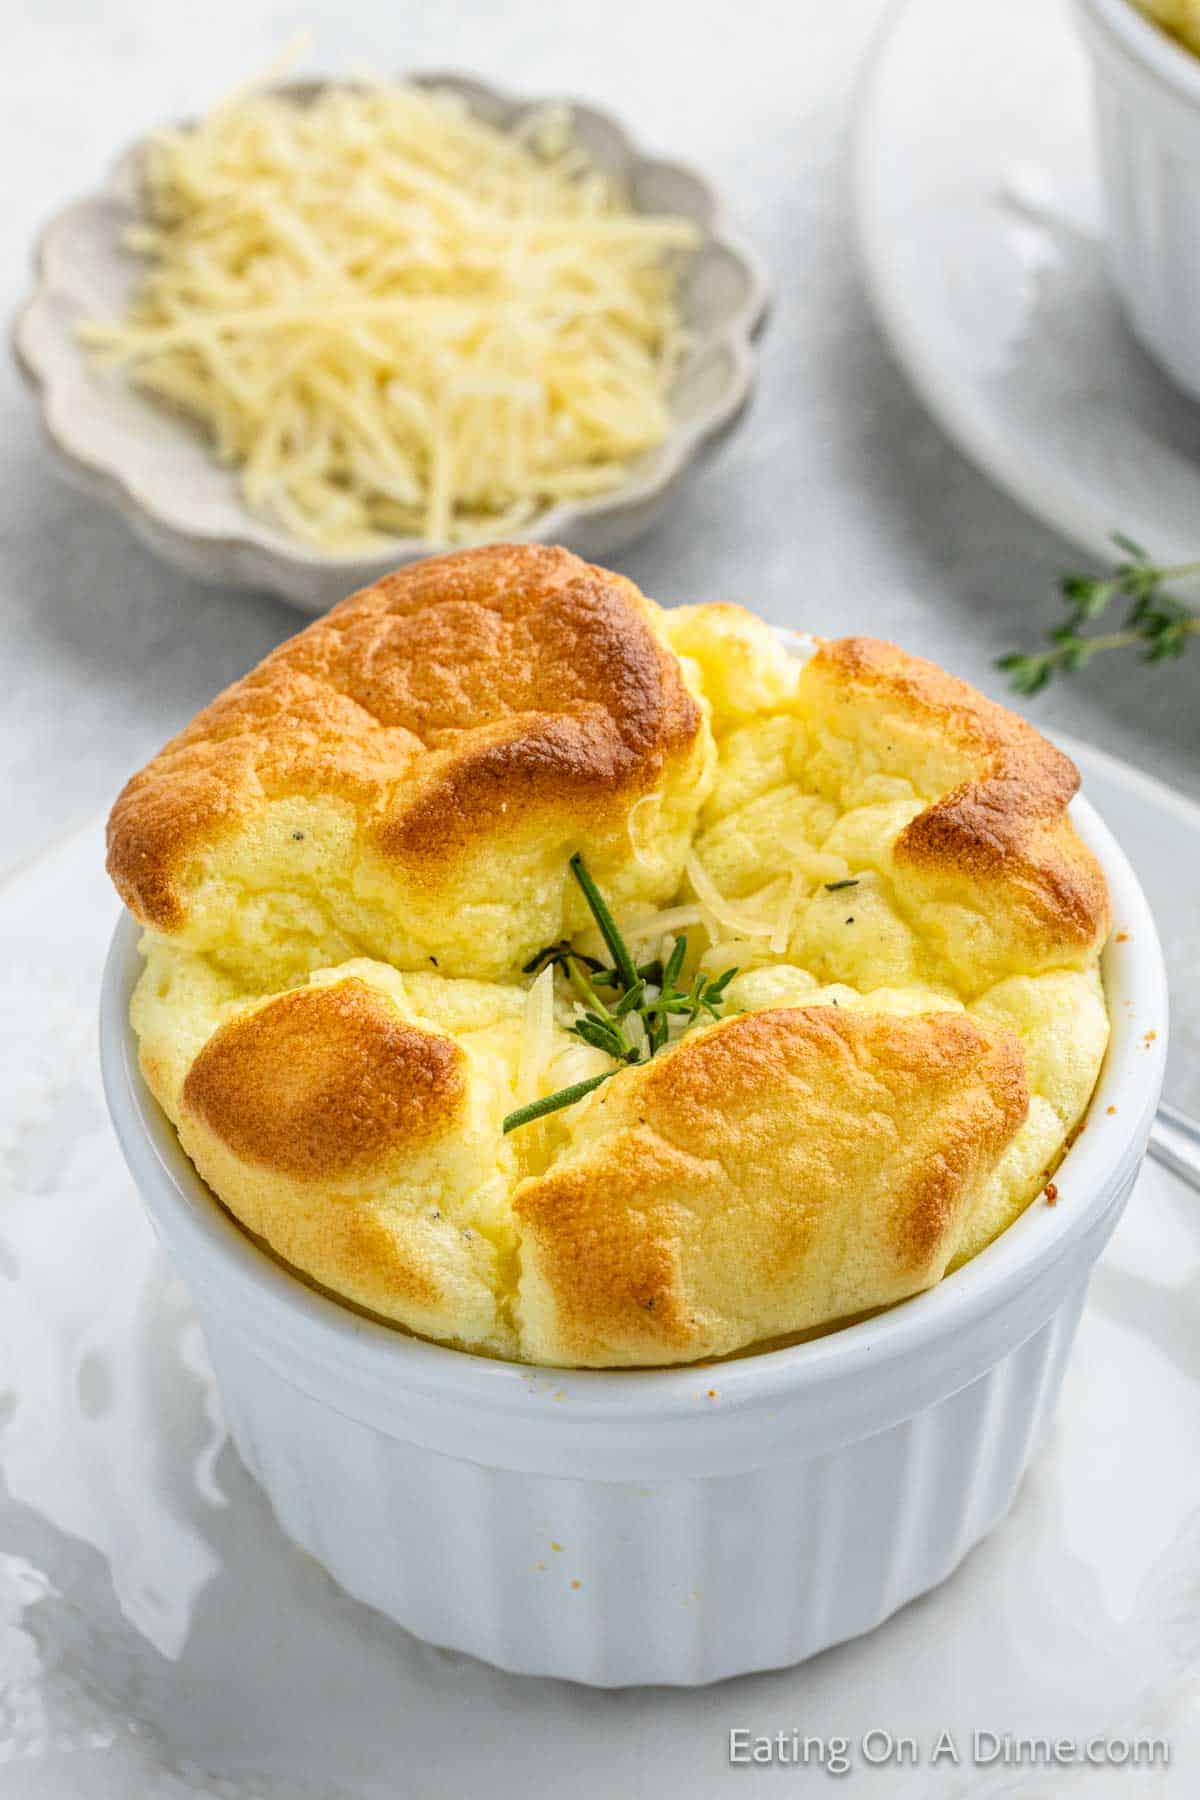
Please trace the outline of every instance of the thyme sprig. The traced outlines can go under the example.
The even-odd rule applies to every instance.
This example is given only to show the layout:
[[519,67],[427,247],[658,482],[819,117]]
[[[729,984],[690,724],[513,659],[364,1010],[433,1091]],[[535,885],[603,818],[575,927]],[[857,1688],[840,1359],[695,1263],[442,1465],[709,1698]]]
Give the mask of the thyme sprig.
[[[688,947],[686,933],[677,938],[665,966],[660,959],[636,965],[610,909],[579,853],[569,863],[613,962],[611,967],[575,949],[565,939],[542,950],[524,966],[526,974],[537,974],[550,965],[562,971],[584,1009],[568,1030],[583,1042],[611,1056],[614,1067],[514,1110],[503,1121],[504,1134],[577,1102],[627,1066],[648,1060],[669,1042],[671,1017],[682,1018],[685,1032],[705,1015],[719,1019],[726,989],[738,971],[731,967],[712,980],[699,971],[686,988],[679,985]],[[641,1020],[642,1034],[633,1037],[629,1022],[635,1016]]]
[[[998,659],[996,666],[1007,674],[1012,690],[1028,697],[1038,693],[1057,677],[1078,672],[1098,653],[1141,645],[1141,659],[1152,664],[1183,655],[1189,638],[1200,631],[1200,616],[1165,590],[1165,584],[1195,579],[1200,573],[1200,560],[1170,566],[1156,563],[1145,548],[1123,534],[1115,533],[1112,541],[1124,555],[1106,579],[1073,572],[1062,575],[1058,589],[1068,609],[1065,619],[1048,631],[1049,649],[1032,653],[1012,652]],[[1085,630],[1117,599],[1130,601],[1122,630],[1088,634]]]

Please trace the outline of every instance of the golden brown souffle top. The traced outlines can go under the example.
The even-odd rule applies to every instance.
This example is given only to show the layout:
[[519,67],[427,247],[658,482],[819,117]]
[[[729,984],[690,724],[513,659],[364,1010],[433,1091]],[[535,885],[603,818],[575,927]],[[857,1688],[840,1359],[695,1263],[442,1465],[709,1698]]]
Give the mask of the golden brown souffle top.
[[[109,819],[109,871],[144,932],[145,969],[131,1005],[144,1076],[208,1187],[248,1230],[312,1283],[411,1331],[472,1351],[544,1363],[608,1366],[694,1362],[826,1328],[919,1292],[980,1250],[1041,1192],[1086,1108],[1108,1040],[1098,957],[1109,926],[1104,878],[1066,814],[1078,774],[1031,726],[930,664],[874,639],[845,638],[790,653],[753,614],[723,603],[662,610],[627,580],[552,547],[500,545],[412,565],[343,602],[225,691],[126,785]],[[600,943],[568,860],[579,851],[642,958],[688,933],[687,972],[735,969],[721,1016],[617,1074],[576,1105],[505,1135],[505,1114],[612,1065],[574,1035],[575,997],[557,976],[531,996],[530,959],[563,939],[594,955]]]

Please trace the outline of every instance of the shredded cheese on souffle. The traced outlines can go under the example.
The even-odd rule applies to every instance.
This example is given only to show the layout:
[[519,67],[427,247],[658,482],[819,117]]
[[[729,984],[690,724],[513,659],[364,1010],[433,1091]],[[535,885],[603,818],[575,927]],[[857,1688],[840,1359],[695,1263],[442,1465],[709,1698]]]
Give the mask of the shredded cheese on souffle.
[[528,991],[523,1015],[518,1064],[517,1095],[524,1103],[539,1097],[544,1074],[553,1056],[554,1001],[553,966],[548,964],[532,983]]
[[277,92],[235,97],[194,126],[156,134],[143,162],[146,217],[129,238],[148,266],[125,319],[81,327],[95,356],[200,421],[221,460],[239,466],[246,503],[326,552],[361,548],[398,533],[449,544],[519,530],[549,506],[609,490],[628,478],[631,459],[661,442],[669,430],[668,392],[685,341],[675,296],[680,257],[699,240],[691,221],[633,212],[618,187],[574,142],[565,110],[541,110],[507,133],[473,116],[459,97],[402,85],[327,86],[306,103]]
[[[696,854],[692,851],[686,859],[685,872],[704,914],[708,914],[713,922],[738,937],[753,938],[771,938],[775,927],[774,919],[749,911],[726,900]],[[785,877],[782,882],[770,883],[761,892],[766,895],[787,885]],[[715,941],[717,934],[711,927],[708,936]]]

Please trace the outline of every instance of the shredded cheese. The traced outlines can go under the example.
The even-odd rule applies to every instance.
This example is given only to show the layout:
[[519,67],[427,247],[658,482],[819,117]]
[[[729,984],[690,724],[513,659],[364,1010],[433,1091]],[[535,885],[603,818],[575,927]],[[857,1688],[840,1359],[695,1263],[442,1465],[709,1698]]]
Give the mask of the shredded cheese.
[[842,858],[816,850],[806,842],[785,837],[784,846],[792,860],[792,869],[784,897],[771,932],[769,947],[772,954],[781,955],[787,949],[795,916],[802,899],[806,898],[810,885],[839,880],[846,877],[848,866]]
[[160,133],[149,143],[144,170],[147,218],[129,237],[148,267],[125,320],[80,328],[95,357],[200,420],[221,460],[237,465],[246,502],[327,553],[378,545],[396,533],[456,544],[524,528],[549,506],[609,490],[629,477],[631,459],[664,440],[670,425],[668,392],[686,341],[675,300],[680,259],[699,239],[691,221],[633,212],[618,186],[574,142],[562,108],[532,116],[510,133],[476,119],[458,97],[401,85],[326,86],[308,104],[279,93],[237,94],[194,126]]
[[[642,845],[639,841],[639,827],[637,823],[640,813],[650,807],[660,807],[662,799],[662,792],[654,791],[640,797],[633,805],[627,819],[627,830],[632,853],[635,860],[644,868],[649,866],[649,860]],[[651,840],[655,821],[658,813],[647,822],[646,831],[647,842]]]
[[781,955],[787,948],[796,911],[807,886],[807,877],[803,868],[796,864],[793,868],[776,920],[773,925],[769,941],[769,950],[774,955]]
[[[564,1048],[558,1050],[550,1066],[545,1084],[547,1091],[552,1092],[588,1079],[595,1075],[609,1071],[613,1066],[612,1058],[596,1047],[586,1045],[574,1039],[566,1039]],[[541,1126],[553,1126],[553,1119],[563,1121],[573,1116],[574,1107],[570,1107],[544,1121],[537,1122],[531,1129],[536,1130]]]
[[553,1053],[554,998],[553,965],[547,965],[533,981],[527,995],[523,1017],[519,1051],[517,1093],[519,1102],[524,1105],[540,1097],[543,1078]]
[[783,836],[782,843],[794,867],[816,883],[844,879],[849,873],[849,866],[845,859],[837,855],[816,849],[805,840],[794,836]]
[[656,912],[633,920],[621,919],[620,929],[627,941],[642,943],[668,935],[673,935],[702,923],[701,907],[694,905],[683,905]]
[[699,968],[708,975],[717,975],[732,967],[745,969],[747,964],[756,965],[763,954],[761,940],[749,941],[744,936],[728,940],[713,940],[699,959]]
[[[746,911],[729,902],[723,897],[696,854],[691,852],[685,864],[685,872],[703,911],[727,931],[744,938],[771,937],[775,927],[775,919]],[[777,880],[759,892],[764,897],[773,893],[782,885]],[[717,935],[710,931],[710,938]]]

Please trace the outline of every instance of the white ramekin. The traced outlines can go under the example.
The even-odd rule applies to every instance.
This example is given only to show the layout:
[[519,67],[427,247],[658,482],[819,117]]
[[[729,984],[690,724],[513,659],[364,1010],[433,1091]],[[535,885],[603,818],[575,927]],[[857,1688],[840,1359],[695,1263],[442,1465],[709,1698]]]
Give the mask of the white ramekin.
[[537,1369],[470,1356],[402,1335],[310,1290],[247,1238],[199,1180],[141,1079],[126,1015],[140,964],[133,921],[119,923],[106,970],[101,1013],[102,1066],[112,1119],[137,1187],[196,1305],[237,1449],[269,1495],[283,1529],[350,1591],[421,1637],[514,1670],[603,1685],[699,1683],[794,1662],[866,1630],[943,1579],[1006,1512],[1056,1395],[1093,1266],[1121,1212],[1142,1159],[1164,1071],[1167,989],[1154,924],[1130,866],[1090,807],[1076,803],[1076,823],[1105,866],[1118,931],[1103,960],[1114,1034],[1087,1128],[1061,1164],[1056,1206],[1037,1201],[991,1248],[929,1292],[873,1319],[803,1345],[705,1367],[626,1373]]
[[1076,0],[1077,17],[1091,60],[1103,190],[1107,217],[1106,252],[1110,271],[1135,336],[1180,386],[1200,398],[1200,60],[1159,28],[1129,0]]

